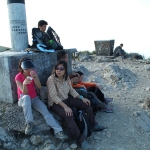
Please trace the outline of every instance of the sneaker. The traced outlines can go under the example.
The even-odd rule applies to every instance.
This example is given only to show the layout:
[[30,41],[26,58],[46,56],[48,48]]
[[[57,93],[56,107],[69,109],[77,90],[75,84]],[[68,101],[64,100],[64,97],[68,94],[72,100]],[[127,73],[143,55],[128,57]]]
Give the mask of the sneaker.
[[89,143],[85,140],[84,140],[81,145],[81,149],[84,150],[90,150],[90,147]]
[[62,139],[60,140],[64,139],[67,139],[68,137],[69,136],[65,135],[63,131],[60,131],[55,134],[55,138]]
[[106,129],[106,127],[99,125],[97,125],[93,128],[92,132],[102,131],[102,130]]
[[107,105],[105,107],[100,109],[100,111],[108,113],[113,113],[114,111],[114,109]]
[[105,98],[105,104],[111,103],[113,100],[113,98]]
[[25,133],[27,135],[31,135],[33,130],[33,123],[28,123],[26,124]]

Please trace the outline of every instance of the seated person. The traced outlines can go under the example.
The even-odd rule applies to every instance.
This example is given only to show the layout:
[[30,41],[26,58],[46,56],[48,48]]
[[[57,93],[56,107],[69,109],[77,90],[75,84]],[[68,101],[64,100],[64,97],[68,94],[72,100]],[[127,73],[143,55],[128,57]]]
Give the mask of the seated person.
[[117,46],[114,51],[114,58],[118,57],[119,56],[123,57],[121,58],[124,59],[125,58],[125,54],[126,54],[124,50],[122,49],[123,45],[124,44],[120,44],[120,46]]
[[[87,91],[89,93],[93,92],[91,93],[95,94],[94,98],[96,96],[100,102],[99,106],[101,111],[108,112],[108,113],[111,112],[115,111],[112,109],[114,108],[109,107],[108,104],[114,100],[111,98],[104,98],[104,94],[101,92],[100,87],[98,84],[91,82],[82,82],[82,81],[84,74],[80,71],[76,72],[77,76],[76,74],[75,76],[71,78],[72,86],[72,87],[76,89],[76,91],[82,95],[86,95],[88,93],[84,92]],[[81,89],[83,88],[84,90]]]
[[62,128],[54,118],[50,112],[48,111],[47,107],[39,98],[37,94],[35,86],[40,89],[41,88],[41,84],[39,80],[38,76],[35,70],[32,70],[35,68],[35,64],[33,63],[32,59],[25,57],[27,58],[22,58],[19,63],[19,70],[20,72],[16,75],[15,80],[15,81],[17,85],[18,101],[18,105],[24,108],[23,109],[23,110],[26,123],[25,134],[32,134],[33,128],[33,120],[32,107],[36,110],[42,114],[47,124],[54,129],[54,133],[56,138],[62,139],[66,139],[67,137],[63,132]]
[[[52,111],[53,111],[56,113],[65,120],[66,125],[70,132],[72,136],[76,141],[81,146],[82,150],[86,150],[90,148],[90,146],[86,140],[86,138],[83,133],[82,135],[74,119],[73,115],[72,108],[75,108],[79,110],[84,110],[87,115],[88,119],[90,123],[91,129],[93,132],[96,131],[100,131],[104,129],[105,129],[105,127],[98,125],[99,124],[95,121],[95,117],[94,114],[90,105],[90,101],[82,96],[79,95],[72,87],[70,79],[68,76],[67,68],[67,64],[66,61],[62,60],[59,60],[55,66],[55,70],[53,74],[49,77],[47,81],[48,95],[48,105]],[[72,96],[68,96],[69,93]]]
[[49,43],[48,43],[50,39],[49,35],[45,32],[48,24],[45,20],[40,20],[38,23],[38,28],[33,28],[32,30],[33,42],[32,47],[37,48],[37,44],[43,44],[47,47],[43,47],[43,48],[48,49],[52,49],[52,48]]

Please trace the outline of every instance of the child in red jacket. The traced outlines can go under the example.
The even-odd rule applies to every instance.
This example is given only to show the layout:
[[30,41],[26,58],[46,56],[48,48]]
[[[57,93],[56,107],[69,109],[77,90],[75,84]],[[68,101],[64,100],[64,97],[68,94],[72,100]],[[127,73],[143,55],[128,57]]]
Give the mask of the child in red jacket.
[[[112,99],[114,98],[105,98],[103,93],[101,92],[100,87],[97,83],[89,82],[84,82],[82,81],[84,76],[84,75],[81,71],[77,71],[79,72],[76,72],[76,76],[74,76],[71,80],[73,88],[77,89],[81,89],[79,88],[86,90],[88,92],[93,92],[101,102],[107,105],[114,100]],[[108,109],[106,106],[104,109],[105,112],[109,111],[106,109]],[[110,108],[110,107],[108,108],[112,110],[111,111],[114,109]],[[103,110],[102,108],[101,110]]]

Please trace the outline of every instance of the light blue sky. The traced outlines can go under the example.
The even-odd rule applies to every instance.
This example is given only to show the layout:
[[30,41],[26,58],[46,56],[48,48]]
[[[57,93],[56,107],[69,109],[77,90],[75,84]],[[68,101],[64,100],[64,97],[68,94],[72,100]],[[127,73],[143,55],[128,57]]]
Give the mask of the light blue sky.
[[[42,19],[46,20],[53,29],[57,32],[60,37],[61,42],[64,48],[77,48],[77,50],[89,50],[91,51],[95,49],[94,40],[106,40],[115,39],[115,47],[121,43],[125,44],[124,45],[123,49],[128,52],[138,52],[146,57],[150,57],[150,0],[52,0],[25,0],[26,6],[27,24],[28,30],[29,44],[32,44],[32,40],[31,31],[32,27],[36,27],[38,21]],[[1,8],[0,11],[1,24],[0,33],[1,33],[0,40],[0,45],[5,46],[11,46],[10,41],[9,25],[7,5],[6,0],[1,0],[0,3]]]

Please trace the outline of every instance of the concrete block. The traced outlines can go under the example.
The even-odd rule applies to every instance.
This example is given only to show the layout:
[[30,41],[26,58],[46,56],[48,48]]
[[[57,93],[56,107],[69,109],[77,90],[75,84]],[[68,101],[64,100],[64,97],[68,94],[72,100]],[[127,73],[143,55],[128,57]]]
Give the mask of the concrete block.
[[105,56],[109,56],[113,55],[114,44],[114,40],[102,40],[100,41],[94,41],[96,52],[97,55]]
[[[32,58],[36,65],[36,70],[42,85],[45,86],[46,84],[47,79],[50,75],[55,64],[56,64],[57,60],[57,51],[53,53],[44,53],[42,52],[40,53],[24,54],[20,52],[4,51],[6,52],[0,52],[0,84],[1,82],[0,91],[0,102],[10,103],[14,103],[17,102],[18,99],[17,94],[17,89],[16,84],[14,79],[16,75],[18,72],[18,64],[21,58],[23,57],[27,57]],[[68,66],[68,73],[71,73],[72,71],[72,54],[78,50],[74,49],[65,49],[68,54],[69,59]]]

